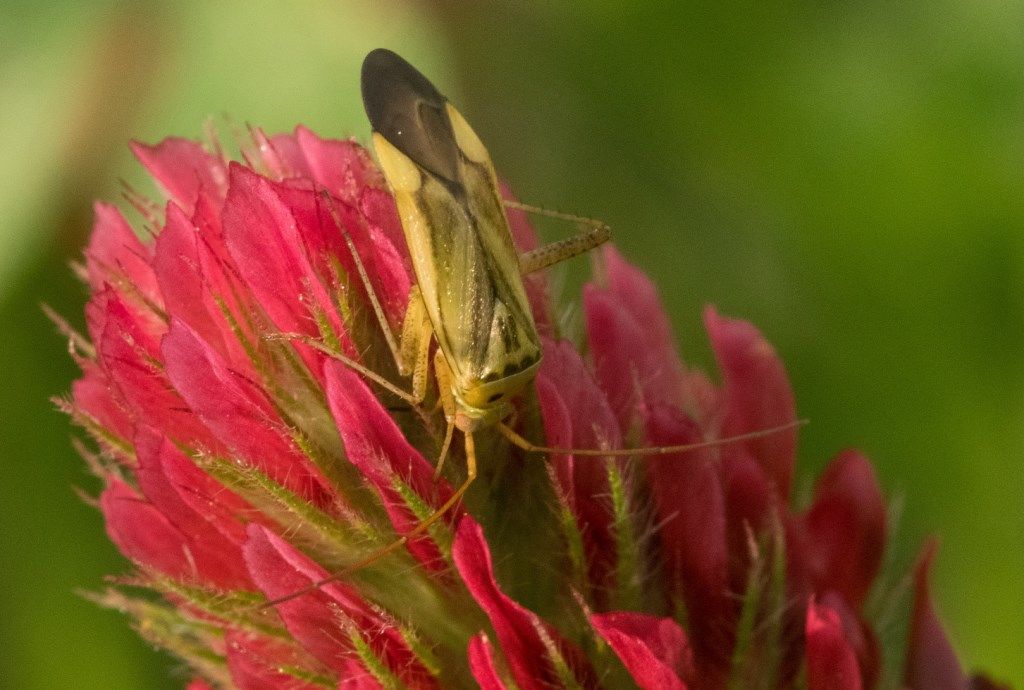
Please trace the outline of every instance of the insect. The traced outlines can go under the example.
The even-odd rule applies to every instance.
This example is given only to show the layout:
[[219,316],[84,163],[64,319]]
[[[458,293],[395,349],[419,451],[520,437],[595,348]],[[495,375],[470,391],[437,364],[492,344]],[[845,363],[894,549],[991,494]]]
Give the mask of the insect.
[[[609,239],[611,230],[601,221],[502,201],[489,153],[467,122],[427,78],[394,52],[379,48],[367,54],[362,67],[362,96],[372,131],[373,148],[395,198],[416,277],[398,343],[392,335],[350,239],[349,246],[371,303],[395,357],[400,374],[412,377],[412,394],[403,391],[357,363],[335,354],[354,368],[411,403],[420,404],[426,395],[431,339],[438,343],[433,362],[439,397],[448,424],[436,471],[441,469],[456,430],[465,437],[466,479],[436,511],[399,539],[335,575],[266,605],[287,601],[366,566],[417,537],[458,503],[477,476],[474,434],[483,428],[494,427],[514,444],[529,452],[598,456],[667,454],[758,437],[788,428],[794,424],[724,439],[686,445],[614,450],[553,448],[530,443],[504,422],[514,412],[511,400],[533,381],[542,360],[541,344],[523,284],[523,276],[591,250]],[[574,235],[520,255],[514,246],[504,207],[513,206],[574,222],[586,228]]]

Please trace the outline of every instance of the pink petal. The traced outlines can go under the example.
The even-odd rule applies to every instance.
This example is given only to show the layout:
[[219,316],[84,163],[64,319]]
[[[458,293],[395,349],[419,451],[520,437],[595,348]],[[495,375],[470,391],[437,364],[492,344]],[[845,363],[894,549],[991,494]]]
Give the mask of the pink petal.
[[875,687],[882,670],[882,656],[878,640],[870,624],[858,616],[845,599],[836,591],[829,591],[816,598],[822,606],[829,608],[839,616],[846,641],[856,657],[859,667],[863,686],[867,688]]
[[152,269],[149,264],[151,251],[141,243],[131,227],[117,208],[109,204],[95,203],[94,208],[95,220],[85,256],[90,287],[95,291],[101,291],[108,282],[124,293],[131,293],[135,289],[142,296],[158,304],[160,299]]
[[[264,518],[241,498],[198,467],[193,460],[185,456],[168,438],[164,437],[160,441],[158,451],[159,469],[182,502],[203,519],[207,527],[216,530],[229,543],[240,547],[247,540],[246,523],[253,521],[263,523]],[[138,435],[135,444],[140,444]]]
[[368,186],[383,187],[383,176],[374,164],[367,150],[352,140],[342,140],[322,139],[309,129],[299,125],[295,131],[295,139],[307,163],[313,180],[350,206],[357,206],[361,190]]
[[356,265],[345,238],[346,233],[352,241],[372,286],[393,328],[400,328],[408,300],[410,281],[403,255],[379,229],[369,223],[354,206],[336,198],[325,199],[318,188],[292,184],[276,184],[271,187],[289,210],[295,221],[297,233],[309,259],[311,268],[326,286],[336,283],[335,264],[339,263],[347,275],[350,286],[360,295],[363,291]]
[[482,632],[470,639],[468,650],[468,658],[471,671],[474,678],[481,690],[507,690],[507,687],[501,679],[496,669],[493,648],[485,633]]
[[[412,688],[432,689],[437,687],[436,682],[408,648],[398,631],[387,623],[349,586],[339,582],[332,582],[304,595],[276,605],[276,610],[295,639],[314,657],[343,676],[351,671],[353,654],[349,648],[347,635],[339,624],[337,609],[363,634],[371,648],[388,668]],[[278,536],[258,525],[250,525],[249,540],[244,549],[246,563],[253,579],[269,599],[276,599],[301,590],[312,583],[327,578],[327,572]]]
[[[320,312],[335,333],[344,339],[345,330],[327,288],[312,266],[294,217],[275,191],[272,182],[233,162],[230,167],[230,185],[222,216],[227,247],[240,275],[276,327],[284,332],[318,336],[316,312]],[[323,355],[303,345],[296,345],[310,369],[318,375]]]
[[671,619],[630,612],[616,612],[592,615],[589,622],[619,657],[641,690],[685,690],[686,686],[682,679],[692,673],[689,645],[684,631]]
[[[221,238],[214,232],[199,229],[176,204],[168,203],[166,215],[166,224],[157,239],[153,264],[167,311],[186,323],[237,367],[250,365],[248,356],[222,313],[222,304],[235,314],[240,312],[235,303],[235,297],[240,291],[236,281],[229,278],[231,270],[226,265],[228,257]],[[236,318],[236,323],[243,329],[247,319]]]
[[534,613],[523,607],[503,593],[495,580],[491,558],[481,527],[468,514],[460,520],[452,550],[453,560],[470,593],[488,616],[496,632],[500,645],[516,683],[521,690],[546,690],[552,687],[559,687],[555,673],[548,658],[547,651],[538,631],[544,629],[557,646],[581,685],[592,688],[595,684],[593,673],[579,651],[572,647]]
[[204,680],[200,679],[193,679],[187,686],[186,690],[214,690]]
[[905,685],[916,690],[964,690],[969,684],[950,642],[934,609],[931,599],[929,578],[931,569],[938,547],[937,541],[932,540],[925,545],[916,565],[914,574],[915,588],[905,674]]
[[607,273],[607,287],[599,287],[595,284],[585,285],[583,294],[588,340],[593,356],[596,377],[607,397],[624,433],[628,432],[643,405],[669,404],[682,409],[687,404],[686,381],[682,365],[676,353],[668,322],[652,283],[638,270],[624,261],[614,248],[609,245],[602,249]]
[[[524,276],[523,279],[534,320],[539,332],[546,337],[555,338],[555,332],[548,287],[547,275],[545,271],[537,271]],[[541,243],[529,220],[529,215],[524,211],[507,207],[505,211],[515,246],[519,252],[525,252],[538,247]],[[506,184],[499,183],[499,192],[504,200],[516,202],[517,199]]]
[[153,146],[133,142],[131,147],[135,155],[157,181],[170,198],[189,213],[193,210],[201,192],[222,200],[226,187],[226,177],[223,163],[204,149],[199,143],[187,139],[171,137]]
[[123,554],[136,563],[169,576],[191,581],[197,578],[199,565],[195,559],[188,539],[176,528],[155,507],[140,496],[126,484],[113,478],[100,496],[100,507],[105,519],[108,536]]
[[292,177],[305,178],[312,177],[304,155],[301,150],[294,134],[278,134],[269,138],[270,144],[281,167],[280,176],[284,178]]
[[100,361],[109,379],[116,387],[134,421],[145,420],[150,424],[159,425],[164,432],[174,438],[184,440],[206,439],[209,435],[172,388],[159,364],[161,358],[158,334],[151,332],[151,326],[113,291],[109,290],[105,294],[104,331],[96,342]]
[[[528,213],[522,210],[506,207],[505,212],[516,248],[521,252],[529,251],[540,246],[540,240],[530,222]],[[500,181],[499,186],[500,197],[504,200],[514,202],[519,201],[506,183]]]
[[[135,446],[138,463],[136,474],[140,487],[146,499],[189,539],[192,555],[199,565],[201,571],[208,574],[211,580],[224,589],[254,588],[242,561],[241,541],[236,542],[225,537],[221,530],[231,529],[227,524],[220,529],[215,524],[222,516],[198,512],[183,499],[181,492],[195,492],[210,491],[209,478],[192,465],[195,474],[208,480],[197,484],[184,484],[172,483],[165,470],[165,464],[188,462],[174,446],[152,428],[144,426],[136,436]],[[206,500],[211,504],[218,495],[227,491],[218,486]],[[237,522],[237,516],[227,516],[227,520]]]
[[[325,364],[324,375],[329,406],[336,422],[344,444],[347,457],[379,492],[397,534],[407,534],[419,523],[393,485],[393,479],[397,476],[431,506],[438,507],[452,495],[452,489],[444,480],[434,481],[434,468],[409,444],[393,419],[358,375],[340,362],[332,360]],[[440,552],[427,535],[409,542],[408,549],[419,561],[432,570],[440,570],[446,567]],[[463,510],[458,506],[444,518],[453,524]]]
[[279,690],[283,688],[290,690],[312,690],[319,687],[277,670],[283,666],[298,668],[316,667],[318,665],[290,645],[269,638],[246,634],[232,629],[226,636],[225,643],[227,662],[232,681],[239,690]]
[[342,676],[338,684],[338,690],[386,690],[357,659],[348,659],[346,666],[346,670],[340,675]]
[[839,614],[824,604],[817,604],[812,600],[807,608],[806,627],[806,647],[807,681],[809,690],[859,690],[862,686],[860,672],[856,657],[845,636]]
[[[542,365],[537,377],[536,384],[548,444],[556,447],[588,449],[622,447],[618,424],[604,396],[571,343],[545,340]],[[557,478],[583,533],[592,579],[599,587],[610,584],[606,578],[614,572],[616,542],[612,527],[612,517],[605,459],[592,457],[575,457],[571,456],[552,456]]]
[[771,520],[779,507],[774,488],[760,463],[743,449],[739,448],[722,455],[720,469],[720,478],[723,488],[727,519],[728,548],[730,556],[730,585],[733,591],[745,591],[750,573],[751,557],[749,545],[750,534],[758,536],[771,528]]
[[814,502],[802,520],[806,536],[803,545],[806,571],[814,591],[836,590],[855,609],[859,609],[871,587],[881,565],[887,535],[885,502],[871,463],[858,452],[847,449],[833,460],[818,481]]
[[368,187],[363,190],[359,200],[358,208],[365,218],[373,233],[385,237],[390,245],[395,248],[400,257],[406,274],[412,276],[412,267],[405,236],[397,210],[397,206],[393,197],[387,190],[374,187]]
[[[753,326],[744,321],[721,318],[714,309],[709,307],[705,311],[705,323],[723,379],[723,420],[720,436],[725,437],[761,430],[796,421],[794,396],[783,366],[772,347]],[[780,500],[784,503],[788,501],[796,449],[797,430],[793,428],[761,438],[743,442],[742,447],[761,462],[774,484]]]
[[[684,597],[691,627],[690,636],[701,675],[712,677],[727,673],[736,611],[735,603],[730,595],[726,511],[722,486],[713,448],[652,457],[647,460],[646,467],[657,516],[662,554],[666,562],[668,582]],[[646,437],[651,445],[672,445],[689,443],[702,440],[697,425],[676,408],[669,406],[654,406],[648,415]]]
[[654,284],[642,271],[627,262],[612,244],[607,244],[602,249],[609,292],[615,296],[623,308],[645,328],[650,361],[658,364],[645,372],[656,376],[656,381],[645,381],[646,390],[657,393],[653,398],[661,402],[676,402],[684,373],[684,369],[678,356],[676,343],[668,318]]
[[298,451],[284,435],[284,425],[257,384],[238,375],[227,366],[222,357],[183,322],[173,319],[169,332],[161,344],[168,378],[194,413],[222,444],[254,465],[280,484],[322,507],[330,506],[334,499],[334,492],[308,459]]
[[133,435],[134,427],[132,421],[123,406],[124,402],[117,391],[113,389],[109,380],[99,367],[93,362],[87,361],[83,363],[83,376],[72,384],[72,399],[75,406],[98,422],[102,427],[109,430],[121,438],[127,440]]

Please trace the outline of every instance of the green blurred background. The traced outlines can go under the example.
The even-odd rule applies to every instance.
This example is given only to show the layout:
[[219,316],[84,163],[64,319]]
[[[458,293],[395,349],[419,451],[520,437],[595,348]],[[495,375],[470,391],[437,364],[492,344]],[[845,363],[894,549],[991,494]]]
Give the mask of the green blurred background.
[[430,75],[474,123],[502,172],[525,201],[600,217],[613,225],[620,248],[658,282],[689,362],[710,363],[698,312],[707,301],[758,324],[789,365],[801,413],[812,421],[803,436],[799,472],[805,490],[830,456],[850,444],[871,455],[887,490],[905,503],[893,555],[907,565],[927,534],[938,533],[943,544],[936,572],[937,603],[965,663],[1024,686],[1024,91],[1024,10],[1019,3],[946,1],[790,3],[776,11],[726,3],[588,3],[214,2],[138,3],[5,1],[0,8],[0,346],[5,372],[0,401],[0,686],[15,688],[178,688],[185,676],[135,637],[116,614],[95,608],[75,594],[126,568],[106,539],[98,515],[74,496],[74,486],[95,487],[69,446],[70,428],[47,398],[67,390],[75,372],[62,341],[38,309],[44,301],[79,323],[84,294],[65,267],[86,241],[92,198],[119,199],[118,177],[152,191],[125,145],[130,137],[153,143],[168,134],[199,136],[208,116],[279,131],[301,122],[326,135],[367,137],[358,92],[361,56],[377,45],[395,48]]

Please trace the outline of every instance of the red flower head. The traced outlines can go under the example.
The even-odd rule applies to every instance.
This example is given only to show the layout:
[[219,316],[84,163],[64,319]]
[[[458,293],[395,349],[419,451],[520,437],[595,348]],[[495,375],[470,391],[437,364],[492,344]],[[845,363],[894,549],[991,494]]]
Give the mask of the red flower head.
[[[906,660],[883,654],[877,606],[872,606],[887,536],[885,503],[869,461],[851,450],[831,462],[805,510],[791,510],[797,430],[657,457],[609,458],[525,453],[485,428],[476,436],[481,476],[457,508],[398,550],[317,588],[312,586],[408,534],[451,495],[465,472],[458,450],[436,480],[433,465],[445,425],[430,403],[414,410],[348,363],[354,360],[403,387],[368,301],[352,250],[360,257],[389,327],[399,331],[411,289],[410,264],[393,198],[367,152],[354,142],[324,140],[303,128],[268,139],[257,129],[241,164],[181,138],[133,149],[168,196],[164,210],[135,198],[153,241],[143,243],[116,208],[100,203],[83,271],[92,293],[86,312],[91,346],[77,342],[82,373],[67,408],[100,450],[88,458],[105,485],[98,499],[110,536],[136,569],[97,598],[135,618],[142,634],[186,663],[197,677],[190,688],[557,688],[640,687],[648,690],[735,687],[871,688],[884,679],[917,688],[964,687],[966,681],[932,612],[926,581],[930,550],[921,563],[909,618]],[[681,362],[652,282],[610,247],[598,253],[599,277],[583,289],[586,334],[581,344],[560,336],[542,277],[526,281],[545,356],[535,384],[515,400],[514,426],[526,438],[564,448],[634,448],[722,439],[795,421],[794,397],[778,355],[752,325],[706,310],[705,323],[722,377],[718,384]],[[537,241],[521,213],[509,212],[517,244],[527,250]]]

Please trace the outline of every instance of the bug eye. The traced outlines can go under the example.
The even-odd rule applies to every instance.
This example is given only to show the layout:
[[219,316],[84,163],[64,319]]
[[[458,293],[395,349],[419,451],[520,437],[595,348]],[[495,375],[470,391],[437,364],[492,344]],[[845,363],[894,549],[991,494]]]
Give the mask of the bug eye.
[[498,392],[493,394],[489,397],[487,401],[488,403],[492,403],[498,400],[502,397],[502,393]]

